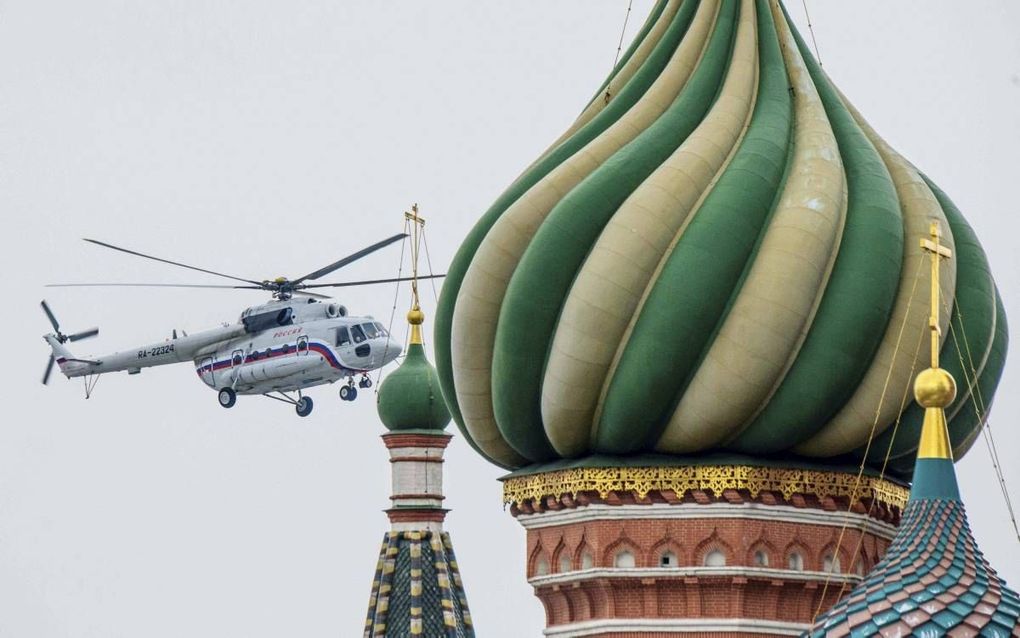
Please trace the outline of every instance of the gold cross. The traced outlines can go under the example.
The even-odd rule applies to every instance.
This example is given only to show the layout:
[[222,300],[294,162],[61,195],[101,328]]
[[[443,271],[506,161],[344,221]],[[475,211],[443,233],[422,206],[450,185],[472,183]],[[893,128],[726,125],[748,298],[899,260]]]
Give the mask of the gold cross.
[[412,206],[411,212],[405,212],[404,214],[406,219],[410,221],[423,227],[425,223],[424,218],[418,216],[418,206],[415,202]]
[[931,310],[929,318],[929,327],[931,331],[931,368],[939,368],[939,346],[941,332],[939,322],[940,285],[939,280],[941,259],[952,259],[952,251],[939,243],[942,237],[939,222],[934,219],[930,225],[929,235],[931,239],[925,238],[920,238],[920,246],[923,251],[931,253]]
[[412,295],[412,307],[408,314],[408,320],[411,325],[411,331],[410,344],[423,344],[421,329],[421,325],[424,320],[424,315],[421,311],[420,307],[418,287],[418,266],[420,250],[420,244],[423,236],[425,220],[418,215],[418,206],[416,202],[411,208],[411,212],[404,212],[405,219],[411,226],[412,241],[411,246],[412,275],[411,279]]
[[411,258],[412,260],[412,280],[411,280],[413,299],[413,310],[420,310],[418,290],[418,266],[421,235],[425,222],[424,218],[418,216],[418,205],[416,203],[412,205],[411,212],[404,212],[405,219],[411,222],[412,228]]

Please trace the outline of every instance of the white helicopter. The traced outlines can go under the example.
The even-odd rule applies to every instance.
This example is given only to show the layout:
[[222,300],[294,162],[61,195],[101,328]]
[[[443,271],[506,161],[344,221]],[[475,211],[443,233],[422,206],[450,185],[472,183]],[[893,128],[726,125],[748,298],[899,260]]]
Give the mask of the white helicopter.
[[[303,389],[347,379],[338,392],[342,400],[353,401],[358,395],[354,376],[362,375],[358,387],[365,388],[372,386],[368,373],[398,358],[403,346],[389,335],[385,327],[370,316],[352,317],[343,305],[306,289],[355,286],[410,281],[411,277],[330,283],[310,283],[409,235],[402,232],[313,272],[293,280],[282,277],[263,281],[241,278],[140,253],[92,239],[85,241],[129,254],[241,282],[245,285],[159,284],[111,283],[97,284],[52,284],[47,287],[105,286],[252,289],[271,291],[273,300],[245,309],[236,323],[230,323],[189,335],[174,330],[170,339],[124,351],[91,358],[78,358],[64,345],[98,335],[98,327],[70,335],[62,334],[58,321],[45,300],[40,303],[55,331],[43,337],[52,350],[42,381],[47,384],[55,362],[66,378],[84,377],[88,398],[100,374],[119,371],[135,374],[148,367],[193,361],[199,379],[218,392],[218,403],[225,408],[234,407],[238,395],[261,395],[294,405],[298,416],[307,417],[313,409],[313,399],[302,394]],[[445,275],[424,275],[417,279],[438,278]]]

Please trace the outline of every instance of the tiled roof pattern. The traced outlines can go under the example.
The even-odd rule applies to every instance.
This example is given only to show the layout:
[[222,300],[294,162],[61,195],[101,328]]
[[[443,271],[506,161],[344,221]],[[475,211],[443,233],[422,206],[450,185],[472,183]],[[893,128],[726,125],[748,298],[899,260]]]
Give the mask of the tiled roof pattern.
[[389,532],[384,538],[371,593],[364,634],[365,638],[420,636],[450,638],[474,638],[474,632],[465,594],[449,535],[445,533],[437,534],[427,531]]
[[905,510],[899,531],[885,557],[849,595],[820,617],[807,635],[812,637],[929,636],[1020,638],[1020,595],[1007,588],[980,552],[970,532],[963,503],[957,500],[910,500]]

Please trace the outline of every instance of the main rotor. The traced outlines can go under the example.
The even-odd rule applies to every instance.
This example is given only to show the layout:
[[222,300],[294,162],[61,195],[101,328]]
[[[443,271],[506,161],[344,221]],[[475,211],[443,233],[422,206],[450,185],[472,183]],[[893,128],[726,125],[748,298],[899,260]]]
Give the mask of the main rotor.
[[[286,301],[296,295],[308,296],[315,298],[327,298],[323,295],[308,291],[312,289],[335,288],[410,281],[414,277],[402,277],[326,283],[311,283],[389,245],[408,237],[408,233],[399,233],[375,243],[310,273],[294,279],[282,276],[271,279],[258,280],[231,275],[146,254],[93,239],[84,238],[84,241],[117,251],[155,261],[236,281],[243,285],[136,283],[89,283],[49,284],[48,287],[160,287],[264,290],[272,294],[273,298]],[[445,273],[437,275],[418,276],[417,279],[445,277]]]
[[271,281],[267,280],[262,282],[266,290],[272,291],[272,295],[275,299],[284,300],[290,299],[294,293],[291,281],[287,277],[280,276]]

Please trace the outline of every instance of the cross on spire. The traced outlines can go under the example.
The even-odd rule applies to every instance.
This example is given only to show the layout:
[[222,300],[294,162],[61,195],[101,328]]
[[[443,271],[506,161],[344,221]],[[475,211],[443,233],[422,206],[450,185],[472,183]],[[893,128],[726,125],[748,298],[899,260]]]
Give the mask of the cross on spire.
[[408,320],[411,325],[411,331],[410,344],[422,344],[421,324],[424,320],[424,315],[420,308],[418,288],[418,267],[420,243],[425,223],[425,219],[418,214],[418,206],[416,202],[411,208],[411,212],[404,212],[405,219],[410,223],[412,235],[411,248],[412,276],[411,282],[412,292],[412,307],[408,314]]
[[920,238],[920,246],[923,251],[930,253],[931,261],[931,305],[929,321],[929,327],[931,331],[931,368],[939,368],[939,348],[941,332],[939,324],[940,284],[940,263],[942,259],[952,259],[952,251],[948,248],[941,245],[941,235],[940,223],[936,220],[932,220],[930,225],[929,238]]

